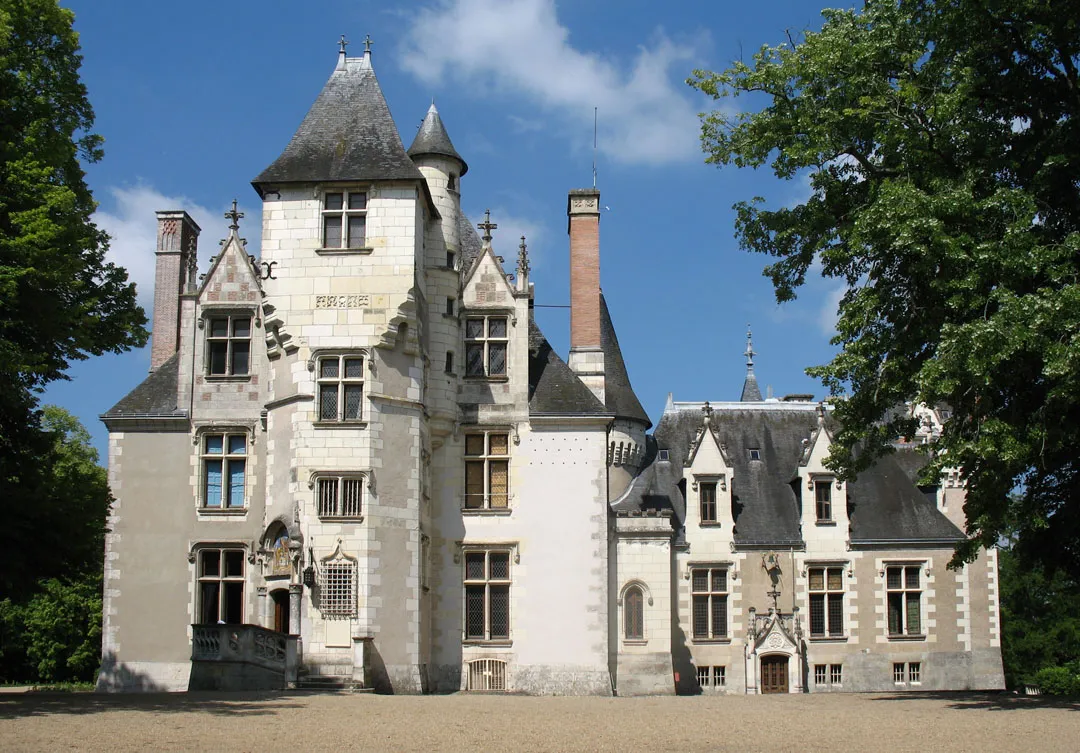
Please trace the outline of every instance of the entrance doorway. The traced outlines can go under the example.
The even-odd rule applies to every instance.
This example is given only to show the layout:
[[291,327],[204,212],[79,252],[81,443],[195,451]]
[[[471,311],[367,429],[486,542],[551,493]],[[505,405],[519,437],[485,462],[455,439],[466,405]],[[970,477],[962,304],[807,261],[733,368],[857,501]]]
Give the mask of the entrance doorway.
[[289,591],[286,589],[280,589],[271,592],[274,608],[274,620],[273,629],[278,632],[288,634],[290,633],[290,620]]
[[777,655],[761,657],[761,690],[762,694],[773,693],[787,693],[789,689],[788,684],[788,666],[789,660],[787,656]]

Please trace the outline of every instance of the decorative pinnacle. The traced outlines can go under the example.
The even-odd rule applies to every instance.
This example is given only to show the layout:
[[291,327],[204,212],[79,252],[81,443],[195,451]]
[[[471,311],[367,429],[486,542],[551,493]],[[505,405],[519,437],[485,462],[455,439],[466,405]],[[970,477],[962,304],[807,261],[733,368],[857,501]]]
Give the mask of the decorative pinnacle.
[[521,237],[521,243],[519,247],[518,264],[518,275],[526,275],[531,269],[529,262],[525,235],[521,236]]
[[237,202],[234,198],[232,202],[232,207],[230,211],[225,213],[224,218],[233,220],[229,226],[230,230],[237,231],[239,228],[239,220],[245,216],[245,213],[237,211]]
[[342,34],[340,38],[340,48],[339,52],[345,55],[347,46],[349,43],[344,34]]
[[481,239],[489,244],[491,242],[493,237],[491,231],[498,228],[498,225],[490,222],[490,209],[485,209],[485,219],[483,223],[478,223],[477,227],[485,232]]
[[371,50],[372,41],[370,35],[366,33],[364,42],[365,48],[365,54],[370,54]]
[[705,402],[701,410],[703,414],[703,424],[707,426],[710,424],[712,415],[714,411],[708,400]]
[[756,354],[753,349],[752,340],[752,334],[749,323],[748,325],[747,338],[747,345],[744,354],[746,356],[748,372],[753,372],[753,358]]

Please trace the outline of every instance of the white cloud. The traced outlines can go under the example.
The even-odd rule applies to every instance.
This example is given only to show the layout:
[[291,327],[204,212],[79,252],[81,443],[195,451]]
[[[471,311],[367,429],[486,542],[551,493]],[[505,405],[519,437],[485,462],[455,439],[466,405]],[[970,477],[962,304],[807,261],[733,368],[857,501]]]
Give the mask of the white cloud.
[[838,319],[838,311],[841,300],[847,290],[846,286],[842,285],[828,291],[819,311],[818,318],[818,322],[821,332],[830,337],[836,334],[836,326]]
[[[93,217],[96,224],[111,236],[108,260],[127,269],[129,279],[136,283],[138,301],[149,316],[152,312],[157,229],[156,210],[186,210],[202,230],[199,245],[199,262],[200,274],[209,268],[209,258],[219,251],[218,241],[227,234],[227,222],[222,215],[228,207],[213,211],[186,197],[170,197],[145,184],[140,183],[130,188],[111,188],[106,192],[112,198],[110,212],[100,208]],[[248,237],[248,251],[257,254],[261,232],[261,208],[239,208],[247,215],[241,222],[241,234]]]
[[406,40],[404,67],[425,82],[436,83],[447,77],[478,91],[493,90],[503,95],[522,95],[558,117],[569,132],[590,135],[594,106],[599,108],[600,149],[613,160],[634,164],[659,164],[699,158],[697,110],[683,79],[695,47],[675,42],[658,28],[650,45],[640,48],[631,66],[572,46],[569,30],[558,22],[554,0],[439,0],[438,4],[420,11]]

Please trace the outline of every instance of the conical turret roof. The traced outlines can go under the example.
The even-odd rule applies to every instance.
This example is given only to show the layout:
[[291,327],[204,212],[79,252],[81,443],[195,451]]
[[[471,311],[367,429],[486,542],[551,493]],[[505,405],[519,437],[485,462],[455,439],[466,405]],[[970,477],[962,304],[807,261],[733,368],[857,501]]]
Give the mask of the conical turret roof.
[[653,425],[633,390],[605,298],[601,292],[600,299],[601,327],[601,344],[604,354],[605,380],[605,397],[606,407],[618,417],[634,420],[644,424],[646,429]]
[[347,58],[342,52],[337,66],[282,154],[252,182],[258,191],[265,184],[309,182],[388,180],[422,180],[423,176],[407,154],[371,65],[371,54],[366,52],[362,58]]
[[459,161],[462,165],[461,176],[469,170],[467,164],[454,147],[434,103],[432,103],[408,152],[410,157],[427,154],[441,155],[451,157]]

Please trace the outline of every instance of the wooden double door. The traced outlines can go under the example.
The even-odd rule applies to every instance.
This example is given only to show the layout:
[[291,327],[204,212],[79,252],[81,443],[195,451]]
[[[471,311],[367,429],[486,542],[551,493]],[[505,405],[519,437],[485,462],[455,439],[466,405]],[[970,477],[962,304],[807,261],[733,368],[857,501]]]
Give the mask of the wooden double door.
[[789,657],[781,655],[771,655],[762,657],[760,661],[761,669],[761,693],[789,693],[789,688],[788,672],[789,668]]

